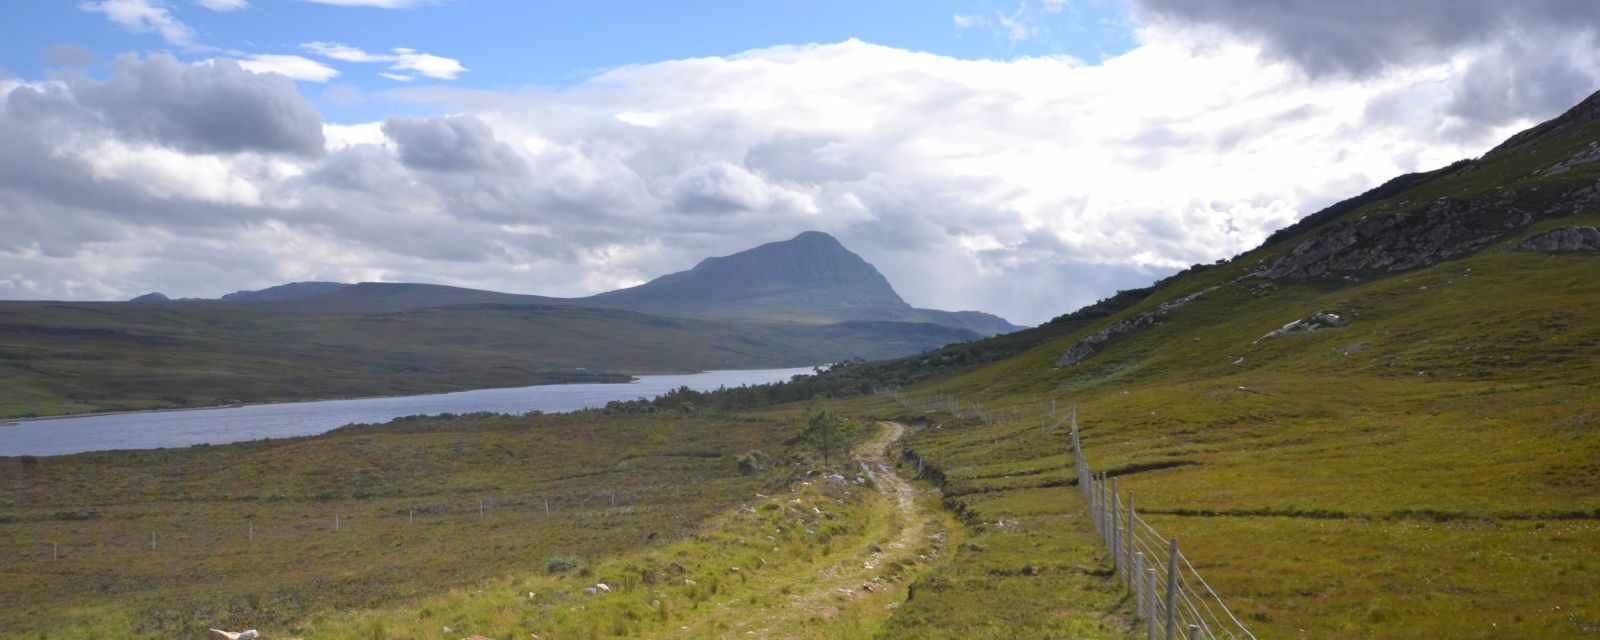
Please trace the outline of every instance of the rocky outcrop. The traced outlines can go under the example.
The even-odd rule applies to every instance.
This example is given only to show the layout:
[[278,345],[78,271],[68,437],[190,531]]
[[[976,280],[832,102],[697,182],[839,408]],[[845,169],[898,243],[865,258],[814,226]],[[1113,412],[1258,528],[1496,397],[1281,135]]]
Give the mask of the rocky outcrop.
[[1078,363],[1094,354],[1111,341],[1153,325],[1174,311],[1226,285],[1216,285],[1161,304],[1154,309],[1117,322],[1077,342],[1059,357],[1056,363],[1057,367],[1070,366]]
[[1326,311],[1319,311],[1304,318],[1298,319],[1262,336],[1256,341],[1290,335],[1314,332],[1323,329],[1341,327],[1348,324],[1348,320],[1340,314]]
[[1567,172],[1578,165],[1600,161],[1600,141],[1592,141],[1587,148],[1580,151],[1567,159],[1552,166],[1542,172],[1543,176],[1556,176]]
[[1548,253],[1600,252],[1600,228],[1592,227],[1571,227],[1555,229],[1529,237],[1519,244],[1520,250]]
[[1447,260],[1466,256],[1544,217],[1567,214],[1600,205],[1600,185],[1593,185],[1567,192],[1540,209],[1526,208],[1510,192],[1501,192],[1499,196],[1469,200],[1442,199],[1394,213],[1380,211],[1357,219],[1328,223],[1324,229],[1256,272],[1258,276],[1274,279],[1306,279],[1374,272],[1396,272],[1426,267]]

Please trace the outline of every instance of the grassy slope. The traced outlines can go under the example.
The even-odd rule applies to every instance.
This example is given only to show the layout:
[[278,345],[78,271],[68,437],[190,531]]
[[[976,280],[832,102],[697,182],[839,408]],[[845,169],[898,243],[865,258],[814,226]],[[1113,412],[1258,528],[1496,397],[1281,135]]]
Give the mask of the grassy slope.
[[[1600,575],[1600,404],[1600,279],[1600,257],[1531,255],[1509,249],[1518,238],[1549,227],[1600,222],[1598,212],[1550,220],[1474,257],[1352,286],[1245,281],[1185,307],[1160,325],[1125,339],[1075,367],[1054,369],[1056,356],[1096,326],[1045,345],[1017,358],[920,389],[924,393],[953,393],[1034,415],[1053,397],[1078,404],[1085,419],[1085,445],[1097,469],[1174,462],[1186,465],[1126,475],[1121,480],[1159,527],[1179,540],[1263,637],[1570,637],[1600,629],[1600,602],[1594,598],[1594,576]],[[970,490],[990,489],[976,505],[984,514],[1033,510],[1065,514],[1082,507],[1062,489],[1029,489],[1071,476],[1064,439],[1042,440],[1037,420],[992,427],[975,427],[911,443]],[[1315,310],[1336,310],[1355,318],[1348,327],[1258,341],[1263,334]],[[1127,314],[1233,277],[1220,270],[1176,281]]]
[[[0,626],[7,638],[202,637],[206,626],[257,626],[280,637],[324,612],[364,608],[470,586],[512,573],[542,574],[550,558],[592,559],[660,547],[698,530],[701,523],[762,489],[764,479],[739,474],[733,456],[754,448],[777,452],[798,418],[781,412],[741,417],[600,417],[593,413],[542,417],[471,417],[403,421],[379,428],[350,428],[319,437],[174,450],[85,454],[36,460],[0,459],[0,603]],[[61,560],[51,561],[50,541],[60,544]],[[151,531],[157,534],[157,550],[148,549]],[[256,523],[256,541],[248,541],[250,522]],[[488,501],[483,518],[478,517],[479,499]]]
[[574,376],[573,368],[629,373],[809,365],[854,356],[875,357],[914,352],[971,335],[926,325],[849,325],[824,327],[717,323],[683,319],[667,319],[620,311],[544,307],[448,308],[374,315],[271,313],[230,305],[161,305],[57,303],[0,303],[0,374],[7,382],[0,390],[0,418],[111,410],[199,406],[231,402],[403,394],[566,381]]

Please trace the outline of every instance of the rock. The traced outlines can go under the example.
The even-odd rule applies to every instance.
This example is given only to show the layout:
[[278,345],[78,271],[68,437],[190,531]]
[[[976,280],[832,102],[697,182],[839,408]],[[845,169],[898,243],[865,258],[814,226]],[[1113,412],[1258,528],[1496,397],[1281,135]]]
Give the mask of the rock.
[[595,587],[587,587],[583,589],[583,593],[587,595],[597,595],[600,591]]
[[1520,250],[1547,253],[1600,252],[1600,228],[1592,227],[1571,227],[1555,229],[1532,236],[1521,242],[1518,246]]
[[1098,332],[1080,340],[1060,356],[1056,363],[1057,367],[1072,366],[1091,356],[1112,340],[1138,331],[1155,324],[1159,320],[1176,310],[1226,285],[1216,285],[1179,298],[1162,303],[1155,309],[1115,323]]
[[1592,141],[1586,149],[1581,150],[1572,156],[1550,167],[1541,173],[1545,176],[1553,176],[1562,174],[1567,172],[1577,165],[1593,162],[1600,161],[1600,141]]
[[1281,336],[1313,332],[1323,329],[1341,327],[1349,323],[1341,314],[1331,312],[1319,311],[1304,318],[1293,321],[1261,337],[1257,341]]
[[595,588],[602,592],[610,593],[612,589],[604,582],[595,584]]
[[239,632],[230,632],[213,628],[208,631],[212,638],[217,638],[225,640],[256,640],[259,636],[258,630],[250,629]]

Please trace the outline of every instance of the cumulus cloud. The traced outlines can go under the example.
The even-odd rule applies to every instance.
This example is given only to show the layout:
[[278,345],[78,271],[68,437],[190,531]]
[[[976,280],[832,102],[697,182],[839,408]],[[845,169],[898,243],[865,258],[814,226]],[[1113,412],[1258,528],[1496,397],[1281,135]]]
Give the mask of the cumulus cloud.
[[78,76],[61,85],[28,86],[15,89],[8,95],[8,113],[28,119],[102,124],[123,139],[164,146],[190,153],[278,152],[317,156],[324,149],[320,116],[289,79],[276,75],[251,73],[232,60],[218,60],[203,64],[186,64],[165,53],[142,57],[124,54],[112,62],[109,78],[104,81]]
[[[125,297],[156,288],[173,295],[210,295],[289,280],[417,280],[552,295],[580,295],[629,284],[806,229],[828,230],[881,268],[908,300],[922,306],[989,309],[1021,322],[1037,322],[1189,264],[1223,258],[1256,245],[1272,230],[1402,172],[1431,168],[1480,153],[1514,130],[1555,114],[1573,100],[1558,90],[1596,72],[1579,30],[1546,41],[1572,44],[1530,52],[1502,40],[1391,65],[1372,73],[1315,73],[1253,36],[1195,39],[1196,22],[1170,25],[1156,19],[1141,30],[1139,47],[1092,65],[1065,57],[965,60],[850,41],[620,67],[560,90],[489,91],[425,85],[387,90],[382,99],[407,101],[410,112],[445,114],[339,125],[323,123],[285,77],[251,72],[230,61],[188,66],[165,56],[118,58],[108,79],[1,82],[0,138],[9,141],[0,158],[0,297]],[[393,63],[361,50],[321,42],[312,53],[332,60]]]
[[451,116],[432,118],[401,117],[388,119],[381,128],[385,135],[395,143],[402,163],[411,168],[436,171],[462,171],[511,169],[521,161],[511,148],[495,139],[494,133],[478,118],[471,116]]
[[406,48],[395,48],[386,54],[371,53],[345,44],[328,42],[311,42],[300,45],[306,50],[318,55],[335,60],[357,63],[387,63],[390,71],[378,75],[399,81],[409,81],[413,77],[404,72],[411,72],[435,79],[453,80],[469,70],[457,60]]

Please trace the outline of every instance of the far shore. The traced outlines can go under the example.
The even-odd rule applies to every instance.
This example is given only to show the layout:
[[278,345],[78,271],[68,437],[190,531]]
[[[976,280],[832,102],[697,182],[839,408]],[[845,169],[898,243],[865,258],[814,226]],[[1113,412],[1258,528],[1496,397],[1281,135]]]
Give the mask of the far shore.
[[556,382],[532,384],[494,386],[416,393],[388,394],[357,396],[309,398],[233,403],[187,407],[177,407],[81,412],[44,416],[0,418],[0,428],[19,426],[24,423],[83,418],[104,417],[133,414],[152,414],[242,408],[250,406],[296,404],[319,402],[441,395],[487,389],[525,388],[573,384],[629,384],[639,381],[639,376],[660,375],[689,375],[705,373],[712,371],[731,371],[812,368],[825,365],[812,365],[808,367],[772,367],[752,369],[685,370],[618,373],[613,375],[626,375],[629,379],[614,381]]

